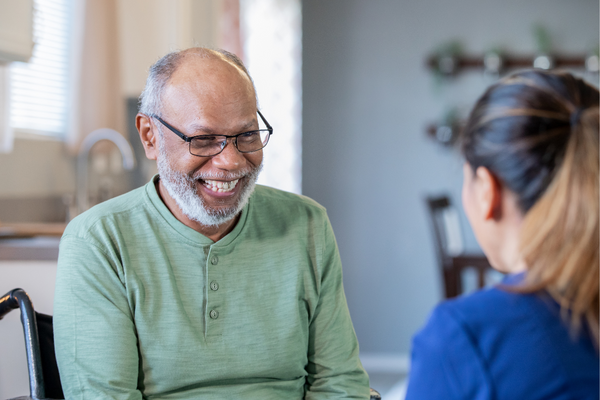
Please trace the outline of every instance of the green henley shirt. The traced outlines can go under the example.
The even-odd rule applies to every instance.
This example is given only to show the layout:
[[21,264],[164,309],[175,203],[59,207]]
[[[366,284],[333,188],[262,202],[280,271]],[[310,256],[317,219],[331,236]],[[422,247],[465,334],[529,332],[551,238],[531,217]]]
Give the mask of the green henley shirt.
[[145,186],[94,207],[71,222],[61,240],[54,309],[54,325],[56,352],[63,388],[68,399],[369,399],[369,380],[358,358],[358,345],[349,314],[343,289],[341,264],[335,238],[324,208],[308,198],[258,185],[233,231],[216,243],[178,221],[162,202],[156,190],[156,177]]

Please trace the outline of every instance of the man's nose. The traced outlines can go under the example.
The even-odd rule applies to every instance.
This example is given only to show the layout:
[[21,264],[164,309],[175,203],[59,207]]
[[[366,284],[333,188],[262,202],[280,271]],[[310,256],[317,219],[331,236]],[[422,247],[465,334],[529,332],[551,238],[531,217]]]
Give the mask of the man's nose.
[[243,154],[239,152],[237,148],[233,142],[234,138],[228,138],[224,148],[223,148],[222,152],[212,157],[212,162],[215,167],[226,170],[232,170],[237,169],[243,166],[245,162],[245,158]]

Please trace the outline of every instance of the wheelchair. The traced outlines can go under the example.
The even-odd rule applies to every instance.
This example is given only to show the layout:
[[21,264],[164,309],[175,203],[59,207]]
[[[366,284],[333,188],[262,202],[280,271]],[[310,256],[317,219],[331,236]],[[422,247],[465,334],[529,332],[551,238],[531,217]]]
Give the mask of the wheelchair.
[[[29,376],[30,395],[18,397],[10,400],[59,400],[64,398],[55,356],[52,323],[52,316],[35,312],[31,301],[27,293],[22,289],[14,289],[0,298],[0,319],[14,309],[20,309],[25,339],[25,343]],[[381,400],[380,394],[371,388],[370,400]]]
[[52,316],[35,312],[31,300],[25,291],[21,289],[14,289],[0,298],[0,319],[14,309],[20,308],[25,340],[25,344],[29,377],[30,395],[16,398],[11,400],[53,400],[64,399],[55,357],[52,324]]

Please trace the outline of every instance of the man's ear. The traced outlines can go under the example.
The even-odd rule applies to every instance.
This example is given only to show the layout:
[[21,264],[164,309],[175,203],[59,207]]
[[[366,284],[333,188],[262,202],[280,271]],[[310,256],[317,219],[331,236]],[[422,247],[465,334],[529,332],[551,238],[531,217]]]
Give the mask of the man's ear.
[[478,201],[481,207],[482,217],[486,220],[492,219],[497,220],[501,218],[502,204],[502,187],[498,179],[486,168],[481,166],[476,169],[477,189],[477,193]]
[[158,155],[158,144],[159,136],[157,131],[152,122],[150,117],[139,112],[136,116],[136,127],[139,133],[141,141],[144,147],[145,153],[147,158],[152,160],[156,160]]

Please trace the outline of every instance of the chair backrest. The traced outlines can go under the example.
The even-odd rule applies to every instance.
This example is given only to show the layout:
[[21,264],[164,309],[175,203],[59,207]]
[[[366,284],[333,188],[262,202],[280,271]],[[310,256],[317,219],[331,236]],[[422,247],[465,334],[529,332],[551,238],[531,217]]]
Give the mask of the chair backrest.
[[[463,244],[463,240],[458,211],[452,205],[448,196],[426,197],[428,208],[433,229],[437,255],[440,264],[446,298],[451,298],[478,288],[482,288],[486,285],[487,277],[493,270],[484,254],[466,254]],[[473,275],[476,280],[475,284],[466,284],[473,281]],[[490,283],[497,282],[499,278],[495,277]]]
[[53,333],[52,316],[36,312],[36,318],[40,351],[45,392],[45,397],[53,399],[64,399],[55,353]]
[[458,211],[452,205],[448,196],[440,196],[436,197],[427,197],[426,202],[427,202],[431,223],[433,228],[437,254],[440,261],[444,266],[448,265],[450,258],[464,252],[463,240]]
[[44,314],[36,313],[29,297],[23,289],[14,289],[0,298],[0,320],[11,310],[19,308],[21,312],[21,319],[23,326],[29,375],[30,397],[35,400],[40,399],[64,399],[55,357],[52,324],[52,317]]

